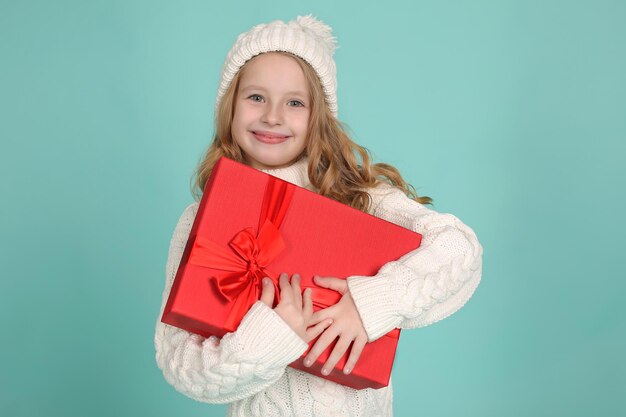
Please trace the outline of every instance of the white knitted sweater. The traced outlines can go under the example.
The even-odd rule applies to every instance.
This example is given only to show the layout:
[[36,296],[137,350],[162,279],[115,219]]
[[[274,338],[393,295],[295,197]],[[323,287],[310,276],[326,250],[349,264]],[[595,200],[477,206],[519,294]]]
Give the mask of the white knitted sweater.
[[[248,312],[235,332],[227,334],[221,339],[215,337],[205,338],[159,322],[198,208],[198,203],[193,203],[185,209],[175,229],[170,245],[161,310],[157,320],[155,337],[156,359],[167,381],[182,393],[196,400],[209,403],[229,403],[228,416],[296,416],[300,417],[327,416],[357,417],[374,416],[392,416],[392,388],[354,390],[291,368],[287,365],[302,355],[308,346],[273,310],[258,300]],[[476,288],[481,278],[482,248],[473,231],[453,215],[437,213],[409,199],[400,191],[388,186],[381,186],[370,191],[373,201],[371,214],[422,234],[422,246],[397,260],[384,265],[375,277],[349,277],[348,284],[370,340],[375,340],[394,328],[413,328],[426,326],[451,315],[466,303]],[[297,185],[312,189],[307,176],[306,159],[286,168],[266,172]]]

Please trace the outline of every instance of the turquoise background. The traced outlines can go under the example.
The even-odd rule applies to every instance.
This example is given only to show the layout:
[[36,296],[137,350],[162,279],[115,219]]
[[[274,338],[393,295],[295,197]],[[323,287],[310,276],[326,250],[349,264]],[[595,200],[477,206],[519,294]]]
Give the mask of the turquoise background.
[[371,150],[377,160],[395,164],[422,194],[435,198],[435,210],[454,213],[476,231],[484,247],[484,279],[471,301],[457,314],[433,326],[403,333],[394,370],[396,416],[626,416],[626,320],[622,304],[626,288],[624,271],[626,147],[626,6],[624,1],[425,1],[348,2],[71,1],[0,1],[1,276],[0,285],[0,414],[4,416],[221,416],[226,407],[192,402],[169,386],[156,366],[152,339],[164,282],[164,268],[171,233],[184,207],[191,202],[190,176],[212,135],[213,104],[223,59],[238,34],[257,23],[312,13],[333,27],[340,46],[335,55],[338,68],[340,118],[350,126],[356,140]]

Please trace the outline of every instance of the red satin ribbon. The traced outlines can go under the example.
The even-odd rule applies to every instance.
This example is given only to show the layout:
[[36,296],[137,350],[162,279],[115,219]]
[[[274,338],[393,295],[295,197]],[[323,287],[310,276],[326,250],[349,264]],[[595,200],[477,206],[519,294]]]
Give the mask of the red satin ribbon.
[[317,286],[307,286],[305,285],[301,287],[302,291],[310,287],[313,292],[314,296],[312,304],[319,309],[324,309],[329,307],[337,303],[341,299],[342,295],[337,291]]
[[194,265],[201,266],[228,272],[214,276],[219,291],[225,298],[233,303],[232,308],[224,327],[234,328],[238,321],[260,297],[262,278],[267,277],[272,278],[277,301],[279,293],[277,286],[278,276],[274,273],[270,272],[266,268],[286,246],[278,230],[288,209],[295,187],[291,184],[283,182],[271,177],[268,181],[259,219],[259,232],[255,236],[254,229],[246,228],[237,233],[229,243],[230,250],[204,237],[197,235],[189,257],[189,263]]

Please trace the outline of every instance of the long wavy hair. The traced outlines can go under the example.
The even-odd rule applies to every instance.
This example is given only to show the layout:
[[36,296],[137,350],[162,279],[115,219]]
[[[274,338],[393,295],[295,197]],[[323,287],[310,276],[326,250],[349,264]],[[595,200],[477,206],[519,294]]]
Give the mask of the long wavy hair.
[[[307,144],[303,153],[299,158],[308,157],[308,176],[312,185],[320,194],[365,212],[370,210],[371,198],[366,190],[382,183],[386,183],[401,190],[410,198],[422,204],[432,204],[432,199],[425,196],[418,196],[413,186],[406,182],[396,168],[384,163],[372,163],[368,150],[352,141],[346,131],[344,125],[333,116],[325,101],[325,95],[317,74],[305,60],[286,52],[273,52],[286,55],[296,60],[304,73],[310,94],[311,108],[308,126]],[[204,188],[214,166],[220,157],[224,156],[242,163],[246,163],[243,153],[231,134],[232,123],[240,80],[252,58],[237,73],[216,109],[214,138],[197,168],[191,192],[197,200],[201,198]]]

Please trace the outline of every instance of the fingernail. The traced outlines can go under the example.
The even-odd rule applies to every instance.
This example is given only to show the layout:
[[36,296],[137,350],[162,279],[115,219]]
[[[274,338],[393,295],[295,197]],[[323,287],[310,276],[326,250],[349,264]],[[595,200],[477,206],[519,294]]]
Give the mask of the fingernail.
[[270,284],[270,280],[268,278],[264,278],[262,281],[263,285],[268,285]]
[[326,376],[329,375],[330,371],[326,368],[323,368],[321,372],[322,374]]
[[313,362],[309,359],[305,359],[304,362],[304,366],[306,367],[310,367],[312,363]]
[[345,367],[343,371],[346,375],[350,373],[351,372],[351,368],[347,367]]

